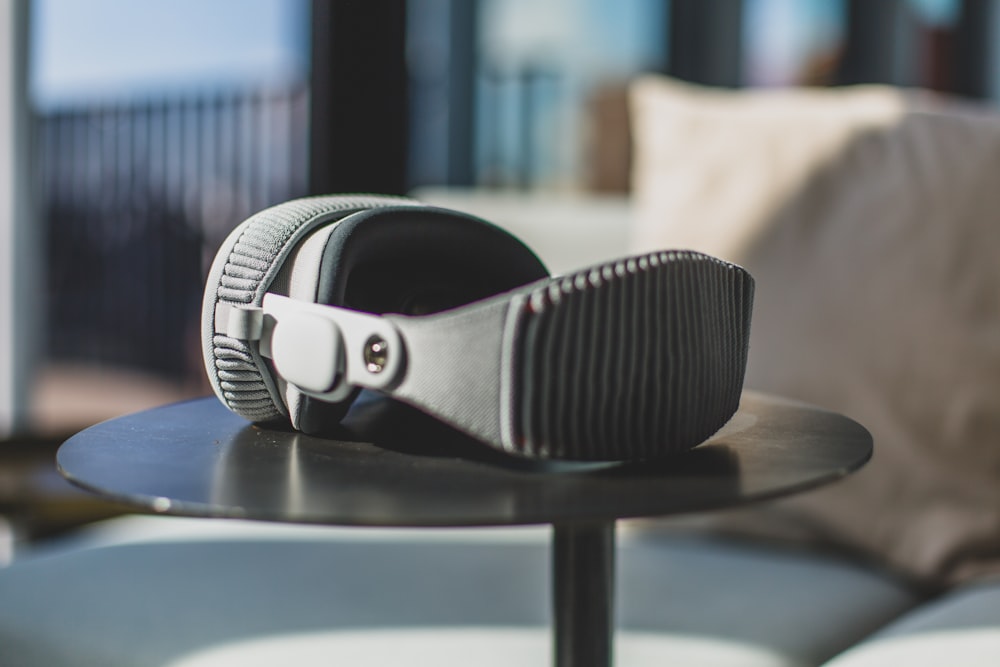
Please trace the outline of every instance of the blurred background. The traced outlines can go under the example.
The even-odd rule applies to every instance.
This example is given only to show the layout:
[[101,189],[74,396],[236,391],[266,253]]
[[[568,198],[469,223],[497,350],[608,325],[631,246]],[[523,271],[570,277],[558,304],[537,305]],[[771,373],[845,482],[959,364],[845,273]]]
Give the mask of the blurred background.
[[6,260],[0,264],[0,470],[0,513],[13,517],[23,531],[43,531],[76,517],[64,504],[46,515],[44,500],[65,494],[46,457],[67,434],[104,418],[206,392],[198,335],[203,276],[220,242],[239,221],[267,206],[303,195],[355,191],[426,194],[431,200],[473,202],[492,197],[589,197],[616,210],[614,202],[628,199],[630,158],[625,86],[639,72],[660,72],[686,81],[729,88],[874,82],[919,87],[992,102],[1000,96],[1000,13],[994,0],[370,0],[144,0],[0,0],[0,96],[9,102],[0,118],[0,236]]

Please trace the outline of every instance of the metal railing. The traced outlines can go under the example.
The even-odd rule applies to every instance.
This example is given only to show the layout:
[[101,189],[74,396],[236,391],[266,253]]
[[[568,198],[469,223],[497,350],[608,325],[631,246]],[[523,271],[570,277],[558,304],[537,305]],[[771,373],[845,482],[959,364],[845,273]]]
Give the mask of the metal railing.
[[304,85],[280,92],[212,93],[52,111],[41,115],[38,124],[39,201],[46,234],[47,348],[50,359],[125,365],[180,380],[200,371],[198,334],[204,275],[217,247],[235,225],[261,208],[307,193],[308,98]]

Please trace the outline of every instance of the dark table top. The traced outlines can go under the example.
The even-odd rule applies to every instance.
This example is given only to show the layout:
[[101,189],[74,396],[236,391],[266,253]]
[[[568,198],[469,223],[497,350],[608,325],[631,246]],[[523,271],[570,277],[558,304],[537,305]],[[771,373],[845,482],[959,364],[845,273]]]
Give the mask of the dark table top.
[[872,451],[871,437],[861,425],[833,412],[753,392],[745,392],[739,412],[717,435],[689,452],[643,464],[543,463],[514,459],[486,447],[405,406],[386,399],[364,400],[352,409],[339,432],[328,439],[254,426],[229,412],[214,398],[179,403],[104,422],[75,435],[60,448],[56,459],[64,477],[98,494],[150,510],[174,514],[349,525],[408,526],[453,526],[554,523],[657,516],[732,506],[800,491],[841,478],[867,461]]

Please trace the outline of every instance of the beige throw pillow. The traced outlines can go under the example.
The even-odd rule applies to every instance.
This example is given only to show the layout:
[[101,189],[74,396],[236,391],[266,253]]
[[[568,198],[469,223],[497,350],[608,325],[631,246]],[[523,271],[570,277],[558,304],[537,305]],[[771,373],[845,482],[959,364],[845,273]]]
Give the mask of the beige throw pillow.
[[636,251],[674,246],[698,249],[744,265],[758,280],[747,386],[809,401],[847,414],[865,425],[875,437],[875,457],[864,469],[840,483],[743,514],[741,527],[776,538],[793,532],[812,541],[859,551],[909,575],[947,583],[1000,570],[1000,114],[940,98],[883,87],[813,90],[717,91],[653,77],[636,81],[631,91],[634,150],[633,182],[637,222],[632,244]]

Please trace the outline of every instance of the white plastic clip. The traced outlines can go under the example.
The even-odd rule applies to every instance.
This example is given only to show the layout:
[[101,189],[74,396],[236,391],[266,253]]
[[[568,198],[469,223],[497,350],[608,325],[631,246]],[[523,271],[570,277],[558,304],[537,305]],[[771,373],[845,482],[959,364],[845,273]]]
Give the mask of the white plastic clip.
[[403,338],[391,320],[380,316],[337,307],[305,302],[269,293],[263,298],[262,335],[259,348],[262,355],[272,359],[280,376],[311,396],[332,400],[343,399],[343,393],[353,387],[388,391],[402,380],[406,366],[406,351]]
[[261,338],[263,327],[263,308],[257,307],[220,302],[216,304],[215,317],[215,331],[236,339],[246,341],[255,341]]

